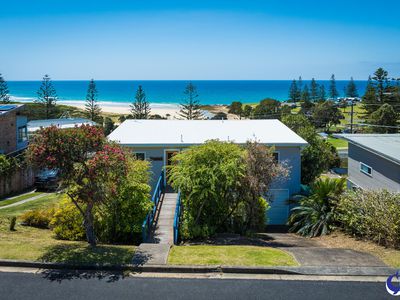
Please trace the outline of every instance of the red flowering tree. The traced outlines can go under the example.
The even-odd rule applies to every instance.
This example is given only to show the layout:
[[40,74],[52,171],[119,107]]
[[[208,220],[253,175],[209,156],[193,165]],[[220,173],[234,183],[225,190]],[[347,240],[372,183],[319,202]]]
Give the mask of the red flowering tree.
[[102,129],[94,126],[85,125],[69,129],[59,129],[56,127],[51,127],[40,130],[29,147],[28,156],[33,165],[40,168],[59,169],[61,180],[61,186],[83,216],[87,240],[92,246],[96,246],[96,238],[93,221],[93,209],[94,207],[112,199],[116,194],[120,183],[122,182],[128,171],[128,166],[125,154],[121,147],[115,144],[107,142],[103,133]]

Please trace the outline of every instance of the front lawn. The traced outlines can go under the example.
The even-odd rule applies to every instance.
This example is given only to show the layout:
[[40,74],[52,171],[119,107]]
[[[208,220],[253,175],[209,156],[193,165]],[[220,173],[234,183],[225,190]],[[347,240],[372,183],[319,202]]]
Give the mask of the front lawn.
[[348,148],[348,142],[346,140],[330,137],[328,137],[326,141],[333,145],[336,149],[347,148]]
[[225,246],[203,245],[194,245],[192,246],[174,246],[171,250],[168,259],[168,264],[177,265],[216,265],[239,266],[299,266],[298,262],[288,253],[278,249],[258,246]]
[[26,193],[22,195],[10,198],[8,198],[0,200],[0,207],[8,205],[24,200],[34,197],[43,193],[39,192],[32,192],[30,193]]
[[0,210],[0,220],[12,216],[19,216],[26,212],[27,211],[37,209],[41,209],[53,206],[60,202],[61,199],[63,195],[54,193],[49,193],[49,194],[36,200],[30,201],[22,204],[7,208],[1,209]]
[[[30,227],[20,225],[18,216],[29,210],[47,208],[56,205],[61,199],[62,195],[58,194],[50,194],[39,199],[16,206],[0,210],[0,259],[33,260],[31,261],[52,262],[77,263],[79,264],[92,263],[104,264],[102,263],[117,264],[122,264],[131,263],[135,249],[132,245],[123,246],[107,245],[99,245],[94,248],[90,247],[87,242],[83,241],[76,242],[57,240],[53,237],[53,232],[48,229],[41,229]],[[15,231],[9,231],[10,217],[17,216],[17,223]]]

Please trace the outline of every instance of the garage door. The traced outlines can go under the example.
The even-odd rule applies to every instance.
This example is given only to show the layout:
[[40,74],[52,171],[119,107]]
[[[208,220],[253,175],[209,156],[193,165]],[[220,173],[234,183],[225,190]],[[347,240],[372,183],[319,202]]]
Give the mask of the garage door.
[[282,225],[286,224],[289,214],[289,207],[286,203],[289,197],[289,190],[287,189],[278,189],[274,190],[270,190],[271,195],[272,199],[271,207],[268,212],[268,224],[273,225]]

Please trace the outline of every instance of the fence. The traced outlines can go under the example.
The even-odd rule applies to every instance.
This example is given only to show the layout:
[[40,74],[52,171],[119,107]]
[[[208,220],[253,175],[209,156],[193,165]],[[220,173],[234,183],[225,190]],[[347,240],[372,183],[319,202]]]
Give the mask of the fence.
[[177,201],[175,211],[174,222],[173,227],[174,239],[174,243],[175,245],[178,244],[179,238],[179,227],[180,223],[181,207],[181,194],[182,193],[178,192]]
[[164,180],[164,172],[162,171],[159,178],[157,182],[157,184],[152,197],[153,207],[153,209],[149,212],[144,221],[142,225],[142,242],[146,241],[152,226],[157,209],[161,196],[163,193],[165,189]]
[[20,169],[18,168],[12,175],[6,176],[0,176],[0,198],[4,197],[4,196],[20,192],[29,188],[34,185],[35,176],[34,171],[30,168],[24,168]]

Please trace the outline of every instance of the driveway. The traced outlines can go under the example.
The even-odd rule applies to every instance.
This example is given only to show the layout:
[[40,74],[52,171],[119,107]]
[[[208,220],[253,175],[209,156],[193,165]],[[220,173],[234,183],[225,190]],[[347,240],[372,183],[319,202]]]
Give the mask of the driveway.
[[342,248],[328,248],[313,239],[304,237],[290,233],[260,233],[250,238],[231,234],[221,235],[206,242],[209,244],[224,245],[252,245],[278,248],[284,251],[291,253],[302,266],[335,267],[388,267],[381,260],[371,254]]
[[315,240],[288,233],[267,233],[259,235],[272,247],[276,247],[280,249],[291,253],[302,266],[335,266],[358,267],[386,267],[386,265],[379,259],[371,254],[348,249],[336,248],[326,248]]

